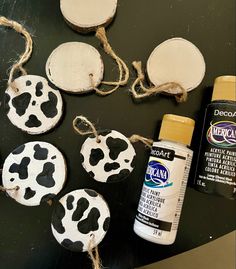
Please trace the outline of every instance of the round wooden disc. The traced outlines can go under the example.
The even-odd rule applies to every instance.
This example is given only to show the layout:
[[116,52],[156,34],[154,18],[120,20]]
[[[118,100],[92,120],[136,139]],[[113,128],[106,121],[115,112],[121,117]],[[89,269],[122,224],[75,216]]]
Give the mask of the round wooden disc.
[[76,190],[69,193],[62,197],[55,208],[52,217],[52,223],[51,225],[53,234],[57,241],[64,247],[72,251],[83,252],[95,247],[102,241],[109,227],[110,219],[110,212],[107,204],[102,196],[93,190],[87,189],[82,189],[80,190]]
[[97,27],[102,26],[107,26],[112,20],[115,15],[117,7],[117,0],[61,0],[60,3],[61,11],[65,20],[71,27],[79,32],[86,32],[95,31]]
[[135,159],[136,154],[132,144],[130,142],[124,135],[116,131],[112,130],[113,131],[104,131],[99,133],[99,138],[102,142],[98,143],[95,137],[88,137],[83,144],[81,150],[80,154],[83,167],[89,174],[93,178],[98,181],[106,183],[110,183],[122,181],[125,178],[133,171]]
[[[79,42],[69,42],[62,44],[53,51],[49,57],[46,64],[46,72],[49,80],[59,88],[65,91],[73,93],[84,93],[93,90],[94,86],[96,87],[100,84],[103,77],[104,67],[103,62],[99,53],[94,47],[85,43]],[[91,83],[90,75],[92,74],[93,83]]]
[[[188,41],[182,38],[172,38],[162,43],[154,49],[149,58],[147,64],[147,73],[150,81],[156,86],[169,82],[174,82],[178,83],[184,87],[187,91],[191,91],[199,85],[204,77],[205,73],[205,62],[203,56],[199,50],[195,45]],[[179,93],[179,90],[169,90],[168,93]]]
[[19,190],[8,190],[7,193],[19,203],[28,206],[36,206],[45,201],[51,200],[54,196],[60,192],[64,185],[66,178],[66,164],[60,151],[55,147],[48,143],[35,141],[37,142],[30,142],[22,145],[15,149],[6,159],[3,166],[2,178],[4,187],[8,189],[18,186]]
[[44,133],[55,127],[61,118],[63,111],[63,103],[61,95],[59,91],[51,88],[48,84],[48,81],[44,78],[40,76],[30,75],[26,75],[18,78],[14,81],[14,84],[18,90],[18,92],[14,91],[11,87],[8,87],[5,94],[6,99],[7,115],[13,125],[28,133],[33,135],[38,134]]

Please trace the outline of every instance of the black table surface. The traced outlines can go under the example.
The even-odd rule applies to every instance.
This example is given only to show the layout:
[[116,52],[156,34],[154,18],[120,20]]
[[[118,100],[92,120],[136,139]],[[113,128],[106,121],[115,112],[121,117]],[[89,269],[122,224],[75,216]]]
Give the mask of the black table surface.
[[[197,192],[192,185],[195,171],[196,155],[199,145],[205,107],[210,100],[214,78],[218,76],[228,74],[235,74],[235,0],[159,0],[119,0],[116,18],[106,31],[114,50],[128,63],[131,70],[130,84],[107,97],[100,97],[94,94],[80,96],[70,95],[62,92],[65,108],[63,120],[56,129],[47,134],[32,136],[22,132],[13,126],[7,118],[4,103],[4,92],[6,88],[7,72],[13,62],[24,49],[24,41],[22,37],[11,30],[0,27],[0,114],[1,132],[0,143],[1,163],[14,148],[26,142],[40,140],[52,143],[64,153],[68,166],[68,178],[66,186],[56,199],[73,190],[81,188],[91,188],[101,193],[108,202],[111,212],[111,226],[99,249],[103,264],[106,268],[119,269],[129,269],[154,262],[186,251],[206,243],[234,230],[236,222],[235,216],[235,202],[230,200]],[[135,170],[124,182],[113,184],[104,184],[96,182],[88,176],[82,167],[79,158],[80,148],[85,138],[75,134],[72,129],[72,121],[75,116],[83,114],[96,123],[97,128],[117,130],[128,136],[135,133],[148,137],[155,138],[158,133],[161,119],[165,113],[173,113],[194,118],[197,122],[192,147],[195,152],[184,203],[176,242],[170,246],[157,245],[146,241],[135,235],[132,228],[150,151],[141,144],[136,144],[137,160]],[[50,222],[53,208],[46,204],[38,207],[24,207],[5,195],[0,193],[0,269],[12,269],[91,268],[91,263],[86,253],[72,253],[62,248],[56,241],[51,233]],[[189,94],[188,102],[178,105],[173,98],[161,96],[153,97],[138,103],[133,101],[129,93],[129,88],[135,77],[131,64],[133,60],[142,60],[144,66],[151,52],[158,44],[172,37],[183,37],[194,43],[201,51],[205,58],[207,68],[205,78],[199,87]],[[34,50],[32,57],[26,66],[29,74],[45,76],[45,63],[52,50],[62,43],[70,41],[81,41],[93,45],[101,52],[105,65],[105,78],[110,80],[118,78],[115,64],[104,52],[94,34],[80,35],[69,28],[64,21],[59,9],[59,0],[0,0],[0,14],[20,22],[33,34]]]

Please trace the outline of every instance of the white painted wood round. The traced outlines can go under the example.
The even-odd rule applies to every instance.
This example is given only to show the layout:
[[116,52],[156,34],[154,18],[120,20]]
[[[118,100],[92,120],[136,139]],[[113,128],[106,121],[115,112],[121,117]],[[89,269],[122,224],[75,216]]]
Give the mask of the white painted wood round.
[[[158,86],[164,83],[170,82],[174,82],[178,83],[184,87],[188,92],[194,89],[200,84],[204,77],[206,68],[204,58],[200,51],[194,44],[189,41],[182,38],[173,38],[168,40],[167,40],[156,47],[151,54],[147,62],[147,71],[148,77],[152,84]],[[167,91],[173,93],[179,93],[178,90]]]
[[61,118],[63,113],[63,103],[61,95],[59,91],[52,88],[48,85],[48,81],[44,78],[40,76],[32,75],[26,75],[15,79],[14,84],[18,91],[16,92],[10,87],[6,90],[5,97],[5,102],[7,110],[7,115],[12,124],[24,131],[30,134],[35,135],[44,133],[50,130],[56,126]]
[[48,143],[40,141],[34,141],[36,142],[31,142],[21,145],[10,153],[6,159],[3,166],[2,176],[3,186],[8,189],[12,189],[18,186],[18,190],[7,190],[8,195],[19,203],[28,206],[36,206],[51,199],[61,191],[65,183],[67,171],[64,158],[61,152],[54,146]]
[[[47,61],[46,66],[46,73],[50,81],[59,88],[67,92],[76,93],[83,93],[91,91],[100,84],[103,77],[104,69],[103,62],[99,53],[94,47],[85,43],[79,42],[67,42],[69,43],[64,43],[59,46],[52,52]],[[92,82],[90,76],[92,74]]]
[[74,29],[80,32],[88,32],[96,30],[97,27],[102,26],[107,26],[112,20],[115,15],[117,7],[117,0],[61,0],[60,5],[61,11],[67,23]]

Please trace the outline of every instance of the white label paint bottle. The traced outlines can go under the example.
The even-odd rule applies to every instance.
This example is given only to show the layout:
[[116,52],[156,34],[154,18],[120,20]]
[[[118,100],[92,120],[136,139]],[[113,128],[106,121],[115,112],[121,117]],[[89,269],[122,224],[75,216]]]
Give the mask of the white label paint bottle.
[[195,123],[192,119],[185,117],[169,114],[165,114],[163,119],[159,136],[159,142],[154,142],[149,160],[144,183],[139,203],[134,225],[134,232],[142,238],[155,243],[167,245],[174,243],[176,236],[180,216],[186,188],[193,152],[186,146],[190,146]]

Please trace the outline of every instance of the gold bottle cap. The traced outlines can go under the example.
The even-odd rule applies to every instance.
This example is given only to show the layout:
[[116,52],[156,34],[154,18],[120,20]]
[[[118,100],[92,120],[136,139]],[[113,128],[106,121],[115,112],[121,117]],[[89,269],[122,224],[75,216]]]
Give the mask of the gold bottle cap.
[[159,137],[160,141],[162,139],[171,141],[184,144],[190,146],[192,138],[194,128],[195,124],[195,121],[190,118],[176,115],[172,114],[165,114],[163,118],[160,132]]
[[212,97],[212,101],[219,100],[225,100],[232,101],[236,101],[236,76],[220,76],[215,79],[213,93]]

